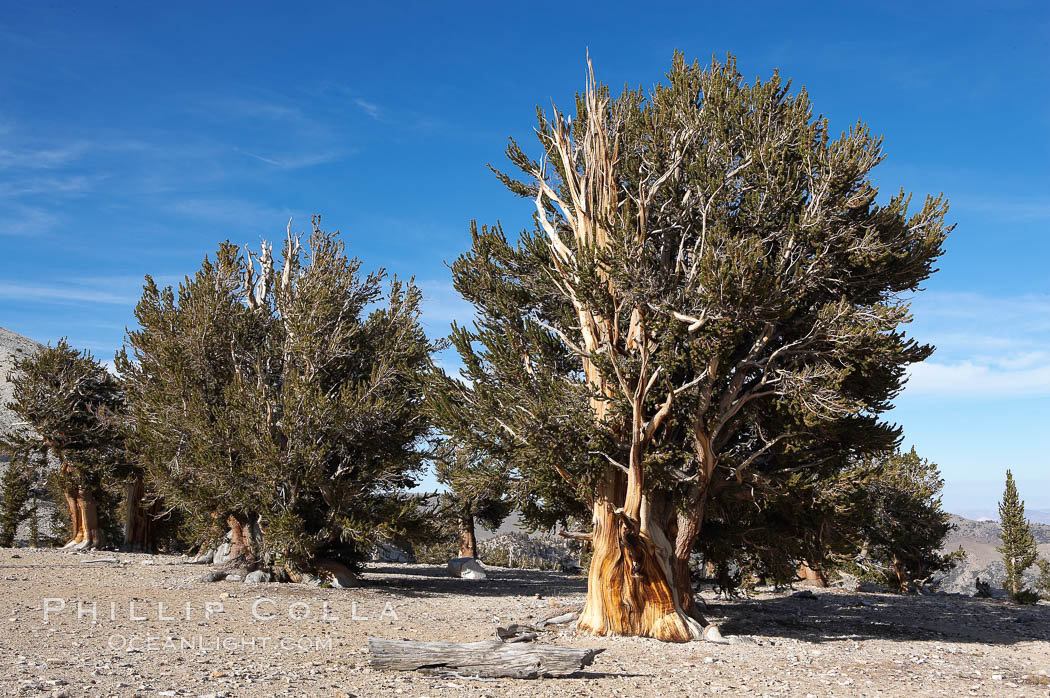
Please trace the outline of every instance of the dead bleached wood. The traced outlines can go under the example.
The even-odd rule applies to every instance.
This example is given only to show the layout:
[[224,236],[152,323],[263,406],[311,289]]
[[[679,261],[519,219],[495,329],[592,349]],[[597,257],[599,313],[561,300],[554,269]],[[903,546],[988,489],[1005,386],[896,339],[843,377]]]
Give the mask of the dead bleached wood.
[[511,624],[506,627],[497,627],[496,632],[497,639],[505,643],[531,642],[537,639],[537,628],[528,625],[516,624]]
[[536,624],[536,628],[543,628],[549,625],[559,625],[576,621],[582,611],[582,607],[568,612],[558,614],[545,619]]
[[517,643],[509,644],[493,640],[467,643],[398,641],[379,638],[368,638],[373,668],[404,671],[421,670],[430,673],[446,674],[453,673],[488,678],[510,678],[533,679],[544,677],[569,675],[591,664],[603,648],[582,649]]

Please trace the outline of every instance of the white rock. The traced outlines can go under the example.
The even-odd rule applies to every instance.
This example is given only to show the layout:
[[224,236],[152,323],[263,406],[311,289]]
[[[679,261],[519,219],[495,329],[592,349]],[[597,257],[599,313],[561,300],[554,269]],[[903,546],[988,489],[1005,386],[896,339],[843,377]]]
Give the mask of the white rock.
[[224,542],[214,551],[212,562],[217,565],[223,564],[230,559],[231,546],[229,542]]
[[709,625],[704,628],[703,635],[703,639],[710,642],[721,644],[728,644],[728,642],[721,634],[717,625]]
[[456,558],[448,561],[447,569],[450,576],[455,577],[473,580],[485,580],[487,575],[475,558],[464,557],[466,558]]
[[191,560],[191,564],[211,564],[214,559],[216,551],[214,550],[207,550]]

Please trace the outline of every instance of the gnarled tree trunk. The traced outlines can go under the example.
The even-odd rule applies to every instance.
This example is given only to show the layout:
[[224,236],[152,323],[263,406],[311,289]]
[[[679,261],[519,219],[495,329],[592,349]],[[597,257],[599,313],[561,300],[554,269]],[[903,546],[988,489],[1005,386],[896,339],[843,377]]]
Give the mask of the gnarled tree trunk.
[[684,642],[703,637],[703,623],[688,613],[682,602],[681,591],[686,585],[690,589],[689,603],[693,603],[688,575],[684,582],[677,577],[677,566],[673,564],[674,552],[659,512],[651,510],[649,502],[642,502],[643,520],[636,522],[623,515],[626,479],[617,471],[610,471],[602,495],[593,506],[593,552],[589,574],[587,599],[577,624],[579,630],[596,635],[625,635],[650,637],[667,641]]
[[154,501],[148,505],[144,503],[145,493],[144,485],[141,477],[135,477],[128,481],[126,488],[125,515],[124,550],[135,552],[152,552],[155,548],[155,517],[157,513],[158,503]]
[[231,531],[229,560],[252,560],[254,556],[254,538],[251,517],[245,513],[230,514],[227,521]]
[[[560,193],[549,185],[544,167],[536,171],[536,217],[547,237],[559,288],[576,310],[579,342],[555,330],[581,359],[584,376],[592,391],[591,404],[597,424],[606,426],[630,452],[627,465],[611,460],[592,506],[592,555],[586,604],[576,625],[580,630],[598,635],[632,635],[682,642],[703,637],[703,628],[693,605],[687,562],[676,562],[677,523],[666,493],[654,482],[646,483],[645,459],[674,404],[675,389],[656,382],[661,370],[651,360],[656,344],[647,325],[650,307],[632,300],[630,292],[614,283],[606,254],[620,240],[642,259],[647,244],[646,211],[657,191],[657,185],[639,191],[637,199],[621,192],[617,136],[608,132],[607,103],[590,70],[586,94],[586,124],[578,142],[573,142],[573,127],[556,110],[549,137],[563,186]],[[596,304],[581,286],[580,268],[606,287],[610,298]],[[618,403],[631,406],[630,416],[614,414],[609,407]],[[566,225],[552,220],[545,199],[559,210]],[[602,354],[613,364],[612,374],[594,362]],[[685,533],[690,549],[699,526]],[[664,400],[649,400],[655,390],[663,392]],[[677,164],[656,180],[661,181],[670,176]]]
[[690,563],[694,547],[701,530],[704,511],[703,500],[696,503],[689,502],[694,507],[677,515],[677,530],[674,550],[673,569],[679,600],[685,614],[702,625],[708,624],[696,603],[693,589]]
[[458,535],[459,545],[459,557],[477,558],[477,546],[474,517],[469,503],[465,503],[457,514]]
[[81,549],[102,547],[105,543],[105,537],[98,523],[97,504],[93,493],[82,487],[70,485],[65,488],[65,496],[71,524],[71,537],[64,547]]
[[814,568],[804,562],[799,567],[797,574],[801,581],[805,583],[820,587],[828,587],[827,578],[823,571],[818,568]]
[[64,487],[64,494],[70,519],[71,537],[63,548],[85,549],[102,547],[105,543],[105,537],[98,521],[97,506],[94,493],[88,489],[72,481],[72,468],[64,462],[60,471],[65,482]]

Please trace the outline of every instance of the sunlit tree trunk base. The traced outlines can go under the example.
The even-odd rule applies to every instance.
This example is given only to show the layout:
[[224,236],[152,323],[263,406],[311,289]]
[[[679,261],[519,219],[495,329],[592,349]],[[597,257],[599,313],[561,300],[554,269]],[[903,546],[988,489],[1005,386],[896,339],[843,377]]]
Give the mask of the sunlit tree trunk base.
[[246,516],[234,515],[229,515],[228,522],[231,531],[230,544],[230,560],[250,559],[252,556],[252,541],[251,530],[248,518]]
[[467,510],[459,515],[458,522],[459,557],[464,557],[477,558],[477,545],[473,515]]
[[650,523],[648,534],[641,534],[619,516],[606,500],[595,503],[593,538],[593,552],[589,574],[587,600],[577,623],[578,631],[595,635],[639,636],[674,642],[684,642],[703,638],[703,625],[687,613],[678,597],[678,585],[673,578],[671,547],[661,529]]
[[812,568],[807,564],[803,563],[798,569],[797,574],[801,581],[805,583],[820,587],[828,587],[827,577],[821,570]]
[[72,538],[65,544],[64,548],[81,549],[99,548],[105,544],[105,537],[98,523],[97,506],[93,494],[79,487],[70,486],[65,489],[65,497],[70,518],[71,532]]

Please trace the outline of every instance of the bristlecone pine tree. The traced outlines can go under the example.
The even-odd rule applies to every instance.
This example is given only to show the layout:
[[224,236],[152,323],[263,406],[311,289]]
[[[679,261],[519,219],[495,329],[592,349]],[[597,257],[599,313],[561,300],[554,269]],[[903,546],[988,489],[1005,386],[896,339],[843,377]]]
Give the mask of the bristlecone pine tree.
[[944,540],[953,528],[949,514],[941,509],[941,492],[944,484],[936,464],[919,457],[913,447],[908,453],[895,452],[880,457],[875,461],[876,470],[862,485],[864,493],[864,510],[869,514],[864,529],[864,542],[868,555],[893,573],[898,587],[902,592],[914,591],[934,574],[949,569],[960,557],[960,553],[940,554]]
[[489,454],[448,438],[436,444],[432,459],[438,481],[448,489],[442,496],[436,513],[440,519],[452,522],[455,528],[459,557],[478,558],[476,531],[477,522],[490,530],[498,528],[513,508],[508,479],[500,463],[494,462]]
[[1002,554],[1006,571],[1005,586],[1014,596],[1024,588],[1023,573],[1037,561],[1037,548],[1030,524],[1024,514],[1024,503],[1019,497],[1011,471],[1007,469],[1005,487],[1003,497],[999,504],[1000,529],[1001,546],[996,549]]
[[103,529],[99,524],[98,499],[103,487],[122,477],[125,465],[122,416],[125,405],[119,382],[90,353],[75,350],[63,338],[53,347],[49,346],[32,356],[16,362],[10,379],[13,386],[13,401],[7,405],[30,429],[12,428],[2,437],[17,460],[29,460],[46,450],[60,462],[60,479],[68,509],[71,537],[66,547],[95,548],[107,543]]
[[215,539],[230,527],[231,556],[300,572],[327,556],[351,562],[378,538],[393,538],[419,507],[405,494],[422,466],[422,439],[428,428],[422,405],[422,389],[432,349],[419,324],[421,294],[413,284],[392,279],[385,294],[383,271],[361,276],[357,259],[347,258],[338,234],[323,232],[316,217],[313,230],[304,242],[289,231],[279,266],[265,242],[260,253],[243,253],[227,242],[174,292],[170,287],[160,290],[149,276],[135,312],[140,328],[128,333],[126,349],[117,356],[117,366],[125,377],[140,454],[165,501],[183,509],[202,537]]
[[456,289],[475,305],[479,321],[456,345],[475,385],[493,443],[502,439],[516,443],[512,465],[535,491],[534,508],[559,510],[561,501],[574,497],[591,509],[593,551],[586,603],[577,627],[592,634],[642,635],[678,642],[701,636],[705,621],[694,603],[689,564],[709,508],[728,510],[722,503],[776,495],[796,472],[831,473],[849,463],[844,453],[860,455],[892,448],[900,433],[877,419],[901,387],[906,365],[925,359],[933,349],[906,338],[897,328],[910,318],[903,298],[929,276],[947,233],[945,200],[931,197],[913,214],[903,192],[877,204],[869,172],[882,160],[881,143],[861,123],[833,139],[825,119],[815,118],[805,90],[793,95],[779,76],[747,85],[731,60],[703,69],[676,54],[665,85],[612,98],[591,76],[571,122],[559,112],[538,119],[542,156],[534,161],[513,141],[507,153],[526,178],[500,177],[513,192],[535,201],[537,226],[511,245],[500,228],[473,230],[473,247],[452,267]]

